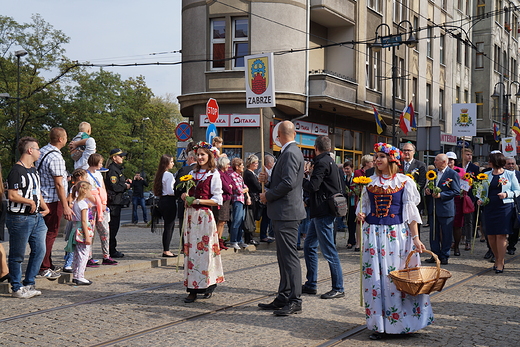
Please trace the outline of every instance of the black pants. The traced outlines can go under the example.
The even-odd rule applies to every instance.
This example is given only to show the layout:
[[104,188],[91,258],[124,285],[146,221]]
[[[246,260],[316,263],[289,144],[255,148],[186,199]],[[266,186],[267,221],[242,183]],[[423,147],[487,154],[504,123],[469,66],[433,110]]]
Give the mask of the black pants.
[[110,231],[109,238],[109,250],[110,256],[117,252],[117,242],[116,237],[120,226],[121,212],[121,205],[109,205],[110,212],[109,233]]
[[164,229],[162,237],[163,248],[163,252],[166,252],[170,250],[170,245],[173,234],[174,227],[177,209],[177,202],[175,197],[170,195],[171,196],[161,196],[158,204],[159,210],[163,218],[164,222]]

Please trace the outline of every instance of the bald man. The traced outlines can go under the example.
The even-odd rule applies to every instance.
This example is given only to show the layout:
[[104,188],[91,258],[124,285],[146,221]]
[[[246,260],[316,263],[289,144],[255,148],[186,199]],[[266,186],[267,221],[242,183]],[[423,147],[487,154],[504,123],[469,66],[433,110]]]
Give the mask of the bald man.
[[301,265],[298,257],[297,242],[298,228],[300,221],[306,217],[302,196],[302,187],[304,171],[304,159],[301,151],[294,141],[296,135],[294,124],[288,121],[283,121],[278,128],[278,138],[282,146],[281,153],[273,169],[268,183],[266,173],[260,173],[260,180],[266,184],[268,190],[260,195],[261,202],[267,205],[267,213],[272,223],[272,227],[275,233],[276,246],[280,275],[278,294],[274,301],[268,304],[257,304],[261,309],[273,310],[275,315],[284,316],[302,312],[302,302],[301,298],[302,288]]
[[[455,207],[454,198],[460,194],[460,190],[459,175],[453,170],[448,167],[448,158],[446,154],[438,154],[435,159],[434,164],[436,168],[436,187],[440,188],[440,193],[434,193],[428,188],[425,189],[426,200],[427,204],[430,223],[430,246],[432,251],[439,257],[441,264],[446,265],[448,262],[453,235],[453,227],[455,212]],[[424,261],[431,263],[435,262],[433,257]]]

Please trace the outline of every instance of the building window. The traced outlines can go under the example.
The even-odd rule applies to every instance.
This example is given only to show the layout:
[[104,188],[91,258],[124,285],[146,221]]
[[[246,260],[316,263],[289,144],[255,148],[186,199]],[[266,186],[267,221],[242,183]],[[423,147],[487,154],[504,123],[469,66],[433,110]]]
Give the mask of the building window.
[[518,75],[518,68],[516,59],[512,58],[511,61],[512,70],[512,74],[511,79],[517,81]]
[[444,91],[443,89],[439,89],[439,120],[443,120],[445,119],[444,112]]
[[479,69],[484,68],[484,44],[483,42],[479,42],[475,45],[477,46],[476,59],[476,68]]
[[457,9],[461,11],[463,10],[463,0],[457,0]]
[[381,78],[381,52],[376,52],[369,47],[367,47],[367,51],[366,58],[367,56],[366,67],[366,72],[367,76],[366,87],[373,90],[381,91],[382,87]]
[[477,120],[483,120],[484,102],[483,92],[475,92],[475,102],[477,106]]
[[460,100],[461,90],[459,86],[456,87],[455,103],[460,103]]
[[[418,92],[418,79],[415,77],[413,77],[412,80],[412,85],[413,91],[412,98],[413,106],[414,104],[416,109],[418,106],[417,102]],[[417,114],[417,110],[415,113]]]
[[485,0],[477,0],[477,16],[481,16],[485,14]]
[[461,39],[457,38],[456,41],[456,60],[459,65],[462,61],[462,50],[461,46],[462,44]]
[[448,9],[447,8],[447,1],[449,0],[441,0],[441,8],[444,10]]
[[445,34],[441,34],[440,37],[439,41],[440,59],[440,64],[445,64]]
[[239,158],[243,158],[243,128],[235,127],[230,127],[228,128],[220,128],[220,135],[223,139],[223,144],[222,148],[224,154],[225,152],[230,160],[236,157]]
[[225,19],[214,19],[211,21],[212,35],[211,54],[212,66],[211,64],[212,69],[225,69],[225,38],[226,34],[225,29]]
[[382,12],[383,4],[382,5],[382,0],[368,0],[367,2],[367,6],[373,10],[377,12]]
[[336,128],[335,133],[335,140],[336,162],[342,163],[348,160],[352,161],[354,169],[357,169],[360,164],[360,161],[363,154],[363,149],[362,147],[364,135],[362,132],[347,130],[340,128]]
[[432,97],[432,88],[431,84],[427,83],[426,86],[426,117],[432,117],[432,109],[431,105]]
[[502,72],[504,76],[505,79],[509,79],[509,72],[508,61],[507,52],[504,50],[502,54],[503,58],[502,56]]
[[517,14],[512,13],[512,19],[510,24],[511,26],[511,30],[513,37],[517,38],[518,28],[518,17],[515,15]]
[[233,20],[233,56],[235,57],[234,62],[234,67],[239,67],[243,68],[245,66],[244,61],[244,56],[249,55],[249,24],[247,18],[238,18]]
[[404,99],[406,94],[405,87],[406,86],[405,79],[406,74],[405,61],[403,58],[398,58],[398,70],[397,89],[397,93],[396,97],[401,98],[399,99]]
[[498,73],[500,73],[500,66],[501,50],[499,46],[495,44],[494,49],[494,71]]
[[465,66],[469,68],[470,64],[470,48],[469,44],[464,43],[464,60]]
[[430,26],[428,26],[427,31],[427,57],[432,58],[432,48],[433,32],[433,28]]
[[406,0],[393,0],[393,19],[395,23],[400,23],[401,21],[406,19],[406,11],[407,7],[406,4]]
[[468,97],[469,99],[469,92],[468,90],[464,90],[464,103],[468,103],[469,102]]
[[495,0],[495,10],[496,12],[495,17],[495,21],[499,23],[499,25],[502,25],[503,21],[502,20],[502,0]]

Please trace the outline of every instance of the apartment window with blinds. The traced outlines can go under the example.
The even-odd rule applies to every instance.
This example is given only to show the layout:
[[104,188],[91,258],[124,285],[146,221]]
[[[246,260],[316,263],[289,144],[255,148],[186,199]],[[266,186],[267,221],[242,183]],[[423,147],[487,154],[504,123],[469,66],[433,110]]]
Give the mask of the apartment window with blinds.
[[484,68],[484,43],[482,42],[477,42],[476,47],[477,45],[476,60],[475,68],[479,69]]
[[212,59],[211,68],[214,69],[225,69],[225,43],[226,31],[225,29],[226,23],[225,19],[211,19],[211,26],[212,32],[211,36],[212,40],[211,47],[211,61]]
[[481,92],[475,92],[474,96],[475,96],[474,102],[476,103],[477,107],[477,120],[483,120],[484,102],[483,92],[479,91]]

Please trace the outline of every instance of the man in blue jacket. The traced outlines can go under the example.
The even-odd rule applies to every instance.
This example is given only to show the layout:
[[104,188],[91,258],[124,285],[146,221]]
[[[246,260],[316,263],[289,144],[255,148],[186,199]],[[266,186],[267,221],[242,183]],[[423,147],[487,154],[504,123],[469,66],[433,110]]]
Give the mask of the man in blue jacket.
[[[425,189],[430,223],[430,242],[431,250],[439,257],[441,264],[446,265],[449,257],[453,234],[453,227],[455,212],[455,208],[454,197],[460,194],[460,185],[458,173],[448,167],[448,158],[446,154],[438,154],[435,159],[434,164],[436,168],[437,177],[435,181],[435,186],[440,188],[440,193],[436,193],[427,188]],[[424,261],[430,263],[435,263],[433,257]]]
[[332,290],[321,295],[321,299],[330,299],[344,297],[342,270],[334,239],[334,228],[335,212],[329,207],[328,198],[337,193],[342,192],[338,168],[330,155],[331,141],[327,136],[319,136],[315,141],[314,149],[316,155],[311,176],[303,181],[303,189],[310,193],[310,221],[304,245],[304,254],[307,270],[307,280],[302,288],[302,293],[317,294],[318,257],[317,250],[319,245],[324,258],[328,261],[332,280]]

